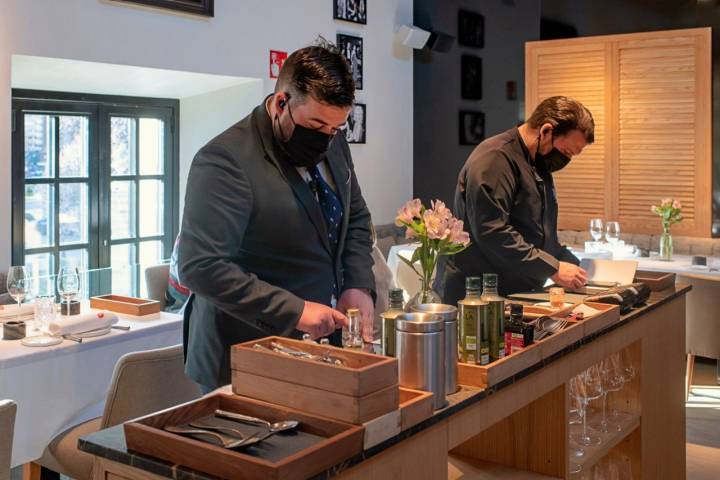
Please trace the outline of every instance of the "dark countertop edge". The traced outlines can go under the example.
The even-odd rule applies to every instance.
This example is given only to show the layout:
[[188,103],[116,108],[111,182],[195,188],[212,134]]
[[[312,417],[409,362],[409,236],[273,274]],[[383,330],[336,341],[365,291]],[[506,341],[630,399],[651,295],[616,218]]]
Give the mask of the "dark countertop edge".
[[[588,335],[541,361],[489,388],[476,391],[466,398],[457,402],[442,410],[438,411],[430,418],[375,446],[370,448],[327,470],[313,477],[312,480],[326,479],[331,478],[430,427],[458,412],[473,405],[500,390],[546,366],[581,347],[685,294],[691,290],[691,285],[678,285],[672,291],[668,289],[662,292],[653,292],[651,302],[620,317],[620,321],[594,333]],[[78,448],[82,451],[159,475],[180,480],[191,479],[214,479],[215,477],[180,466],[176,466],[162,460],[128,451],[126,447],[122,424],[102,431],[93,433],[79,439]]]

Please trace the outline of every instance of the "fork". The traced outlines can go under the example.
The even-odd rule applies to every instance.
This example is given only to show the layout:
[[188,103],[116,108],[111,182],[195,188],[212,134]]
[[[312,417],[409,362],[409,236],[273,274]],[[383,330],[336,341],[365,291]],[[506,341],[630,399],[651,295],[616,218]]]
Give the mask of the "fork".
[[189,423],[190,427],[208,430],[216,430],[222,432],[231,432],[231,434],[238,437],[243,440],[247,436],[243,432],[238,429],[223,426],[206,424],[201,423],[197,422]]

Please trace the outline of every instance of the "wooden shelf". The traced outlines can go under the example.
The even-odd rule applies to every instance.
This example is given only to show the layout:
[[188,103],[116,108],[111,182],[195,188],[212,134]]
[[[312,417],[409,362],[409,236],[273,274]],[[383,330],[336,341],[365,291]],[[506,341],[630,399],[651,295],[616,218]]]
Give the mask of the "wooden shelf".
[[[592,430],[592,433],[600,436],[602,443],[597,446],[584,446],[580,447],[586,452],[581,458],[570,456],[570,462],[581,465],[584,472],[588,470],[608,453],[617,445],[631,434],[640,426],[640,416],[621,413],[621,417],[620,424],[622,428],[621,431],[615,431],[604,433]],[[574,425],[570,428],[571,433],[577,432],[576,428],[582,428],[578,425]],[[569,477],[571,478],[578,478],[580,474]],[[576,446],[573,442],[572,447]]]
[[557,480],[558,477],[547,476],[533,472],[518,469],[495,463],[470,458],[457,455],[448,455],[448,480],[505,480],[510,479],[517,480]]

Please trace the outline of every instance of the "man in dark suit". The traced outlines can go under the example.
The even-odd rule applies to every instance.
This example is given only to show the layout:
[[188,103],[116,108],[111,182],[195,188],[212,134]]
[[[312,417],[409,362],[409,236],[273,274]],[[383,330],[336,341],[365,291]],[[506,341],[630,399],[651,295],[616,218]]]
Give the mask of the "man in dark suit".
[[179,252],[180,279],[193,293],[184,313],[184,338],[187,374],[209,390],[230,382],[230,346],[270,335],[300,337],[304,331],[314,338],[329,336],[333,344],[340,344],[339,328],[347,324],[346,309],[354,306],[362,311],[364,337],[372,334],[374,282],[370,215],[358,184],[348,146],[342,132],[354,99],[354,84],[348,62],[332,48],[313,46],[296,51],[286,60],[273,93],[249,115],[211,141],[196,154],[189,173]]

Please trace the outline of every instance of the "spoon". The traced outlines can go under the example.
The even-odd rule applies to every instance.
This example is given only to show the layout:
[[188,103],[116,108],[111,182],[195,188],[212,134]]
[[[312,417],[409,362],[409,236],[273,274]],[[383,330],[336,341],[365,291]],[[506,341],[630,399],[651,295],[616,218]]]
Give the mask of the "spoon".
[[239,437],[241,439],[243,439],[247,436],[239,430],[234,428],[215,425],[201,423],[199,422],[192,422],[188,424],[191,427],[208,430],[215,430],[221,432],[229,432],[231,435]]
[[266,420],[220,409],[215,410],[215,415],[220,417],[227,418],[241,422],[264,426],[268,428],[269,432],[275,433],[288,430],[295,429],[299,424],[299,422],[295,420],[287,420],[271,423]]

